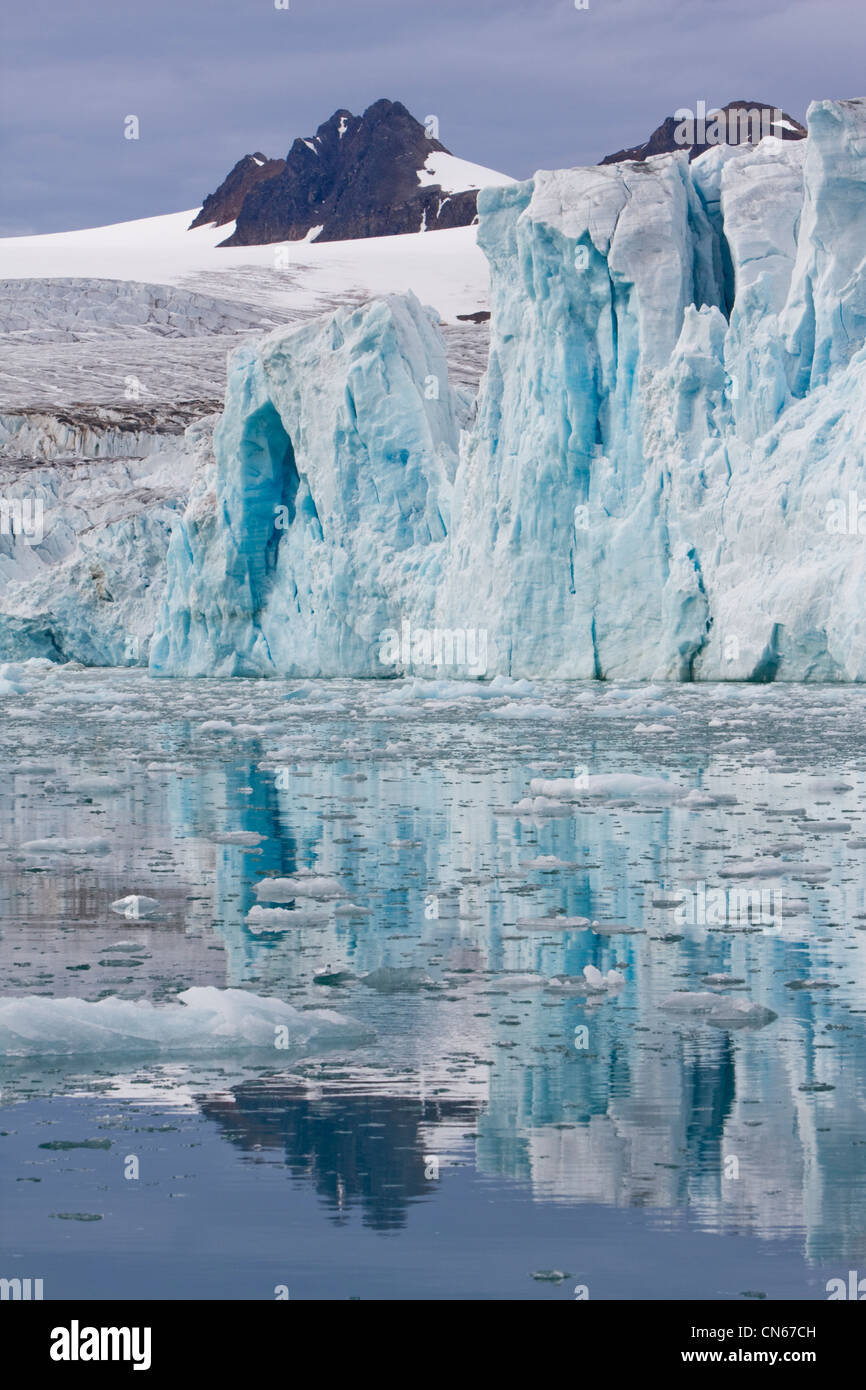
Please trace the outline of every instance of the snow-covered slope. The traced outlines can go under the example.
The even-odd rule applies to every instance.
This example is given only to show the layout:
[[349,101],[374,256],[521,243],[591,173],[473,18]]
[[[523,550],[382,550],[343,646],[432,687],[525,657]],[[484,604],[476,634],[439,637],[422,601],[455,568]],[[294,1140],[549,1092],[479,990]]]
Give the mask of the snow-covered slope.
[[516,182],[511,177],[462,159],[445,151],[435,151],[428,156],[422,169],[418,171],[418,182],[424,186],[439,185],[444,193],[450,193],[473,189],[508,186]]
[[359,304],[389,293],[414,293],[422,302],[435,304],[444,326],[450,369],[458,382],[476,387],[486,357],[487,327],[457,318],[487,309],[488,268],[473,226],[439,232],[321,244],[297,242],[241,247],[218,247],[227,227],[189,229],[190,211],[96,229],[0,241],[0,407],[28,407],[36,403],[114,403],[123,398],[155,403],[223,396],[226,355],[254,332],[304,320],[342,305]]
[[69,277],[143,282],[174,286],[249,303],[248,272],[254,271],[260,304],[310,314],[334,305],[344,298],[367,299],[378,295],[411,291],[424,302],[433,302],[446,321],[485,305],[488,274],[485,259],[476,244],[475,227],[448,228],[435,236],[418,234],[332,243],[290,242],[258,246],[225,247],[218,245],[232,226],[188,228],[198,209],[87,230],[0,240],[0,273],[3,279]]

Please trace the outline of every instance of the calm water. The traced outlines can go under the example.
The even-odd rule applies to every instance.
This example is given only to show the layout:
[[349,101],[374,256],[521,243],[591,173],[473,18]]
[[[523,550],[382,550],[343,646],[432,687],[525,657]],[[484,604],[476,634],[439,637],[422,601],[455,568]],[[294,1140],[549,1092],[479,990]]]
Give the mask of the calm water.
[[[0,1148],[0,1277],[43,1277],[46,1297],[270,1299],[282,1285],[290,1298],[729,1298],[826,1298],[826,1280],[866,1266],[866,691],[772,686],[625,688],[541,683],[525,688],[344,682],[152,682],[144,673],[18,670],[23,693],[0,698],[0,1039],[5,1050]],[[194,985],[289,1002],[305,1020],[324,1008],[354,1022],[335,1038],[313,1034],[280,1051],[233,1023],[180,1045],[158,1021],[188,1007],[176,996]],[[155,1002],[145,1039],[121,1009],[106,1028],[60,1001],[109,999]],[[117,909],[127,895],[145,895],[158,905]],[[267,895],[276,876],[304,891]],[[748,911],[734,903],[733,889],[753,896]]]

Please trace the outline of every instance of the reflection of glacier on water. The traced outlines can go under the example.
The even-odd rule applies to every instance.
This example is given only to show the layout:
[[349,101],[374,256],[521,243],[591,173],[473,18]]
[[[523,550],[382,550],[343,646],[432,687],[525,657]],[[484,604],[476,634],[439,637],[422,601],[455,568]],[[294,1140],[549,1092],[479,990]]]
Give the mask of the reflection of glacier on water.
[[[864,1260],[866,1113],[863,985],[866,913],[864,692],[843,688],[747,686],[623,690],[607,686],[388,682],[154,682],[141,672],[83,673],[32,664],[5,670],[14,691],[0,701],[0,997],[63,998],[170,1001],[194,985],[237,989],[351,1017],[363,1030],[331,1052],[297,1057],[140,1058],[138,1082],[187,1096],[239,1149],[278,1156],[332,1213],[361,1209],[375,1229],[402,1230],[420,1197],[439,1204],[449,1225],[449,1187],[424,1177],[428,1159],[458,1155],[488,1181],[524,1184],[537,1204],[639,1209],[715,1232],[750,1235],[790,1256],[789,1237],[814,1265]],[[76,1057],[17,1056],[3,1093],[14,1105],[92,1090],[120,1097],[127,1083],[103,1052],[88,1059],[86,1039]],[[782,909],[771,923],[676,921],[676,907],[699,885],[728,892],[732,881],[750,891],[771,888]],[[288,915],[251,930],[265,879],[284,879],[272,899]],[[625,977],[611,990],[586,989],[586,965]],[[127,921],[111,907],[138,895],[159,908]],[[730,1009],[742,1002],[765,1011],[739,1017]]]

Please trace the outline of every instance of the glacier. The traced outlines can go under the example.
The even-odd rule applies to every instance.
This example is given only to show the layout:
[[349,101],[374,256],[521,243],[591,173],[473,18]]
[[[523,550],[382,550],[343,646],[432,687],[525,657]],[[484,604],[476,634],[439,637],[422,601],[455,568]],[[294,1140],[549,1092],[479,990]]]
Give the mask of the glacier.
[[[0,537],[0,565],[6,564],[0,654],[19,658],[62,650],[88,662],[115,662],[120,630],[133,631],[153,675],[354,676],[463,676],[455,634],[483,634],[486,676],[665,681],[866,679],[866,637],[861,616],[866,499],[859,496],[866,426],[866,100],[825,101],[810,106],[807,141],[712,148],[690,164],[685,152],[594,168],[539,172],[526,182],[481,191],[478,237],[490,267],[490,356],[477,398],[450,381],[439,317],[410,294],[388,296],[278,328],[235,349],[230,358],[225,403],[210,446],[200,424],[172,443],[162,464],[178,482],[169,517],[148,510],[157,535],[146,555],[114,518],[86,544],[107,549],[119,593],[129,572],[131,596],[88,646],[83,634],[99,605],[76,577],[69,553],[43,562]],[[27,642],[47,612],[75,641]],[[384,657],[384,634],[419,634]]]
[[154,673],[269,675],[382,674],[377,635],[406,609],[426,615],[440,586],[450,520],[450,497],[457,465],[460,425],[470,401],[449,386],[444,348],[433,317],[413,296],[392,297],[268,335],[258,347],[238,349],[231,362],[224,413],[214,434],[214,461],[198,480],[185,515],[173,533],[169,550],[166,601],[151,647],[150,664]]

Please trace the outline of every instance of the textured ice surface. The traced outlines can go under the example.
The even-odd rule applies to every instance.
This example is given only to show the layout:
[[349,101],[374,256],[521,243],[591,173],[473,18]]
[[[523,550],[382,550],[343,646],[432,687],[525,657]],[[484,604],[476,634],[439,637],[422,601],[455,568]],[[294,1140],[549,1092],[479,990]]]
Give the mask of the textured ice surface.
[[89,665],[119,666],[144,663],[164,590],[169,539],[178,509],[183,507],[200,458],[209,456],[211,426],[206,420],[190,426],[185,438],[167,435],[137,445],[145,451],[142,456],[127,456],[128,442],[101,428],[76,421],[71,428],[79,450],[103,444],[105,456],[64,458],[67,426],[53,430],[57,457],[43,463],[52,431],[17,417],[27,440],[13,447],[0,419],[0,449],[31,448],[40,458],[0,458],[0,495],[11,508],[16,499],[29,504],[31,520],[40,515],[40,532],[0,531],[0,655],[17,660],[40,656],[57,661],[77,660]]
[[[209,503],[197,497],[172,549],[168,598],[151,663],[159,673],[381,674],[375,635],[409,617],[414,628],[485,633],[486,672],[564,677],[860,679],[866,672],[866,648],[858,598],[866,578],[855,506],[854,534],[835,534],[828,517],[857,490],[866,435],[866,277],[858,228],[866,215],[866,102],[815,103],[807,143],[764,140],[757,148],[712,150],[691,165],[683,154],[590,169],[538,173],[532,181],[481,193],[479,238],[491,267],[491,351],[475,424],[456,435],[464,419],[442,376],[442,350],[413,301],[390,300],[298,330],[277,331],[256,354],[236,356],[218,443],[217,485]],[[633,708],[649,736],[668,711],[651,701]],[[411,655],[415,669],[432,675],[423,646]],[[281,502],[290,512],[282,534],[272,520]],[[550,717],[540,709],[502,712],[508,717]]]
[[343,889],[335,879],[326,875],[302,872],[289,878],[269,878],[255,884],[255,893],[261,902],[278,903],[291,901],[297,897],[316,899],[325,899],[343,896]]
[[268,336],[257,350],[238,350],[232,362],[225,412],[214,437],[215,467],[203,475],[172,538],[168,561],[168,592],[150,655],[155,674],[393,675],[380,659],[380,632],[398,628],[407,610],[420,621],[432,610],[448,528],[459,437],[461,403],[449,388],[442,344],[431,317],[414,298],[395,298]]
[[0,284],[0,406],[22,407],[34,403],[117,402],[130,386],[141,391],[141,400],[155,404],[224,395],[226,354],[255,329],[307,319],[341,306],[361,304],[382,293],[411,291],[440,310],[454,380],[476,389],[486,356],[487,324],[460,321],[457,316],[487,310],[487,267],[473,227],[449,229],[434,237],[418,234],[341,243],[225,248],[217,245],[227,229],[188,229],[194,210],[109,227],[45,236],[1,239],[4,280]]
[[[45,567],[0,536],[5,585],[0,652],[118,662],[126,629],[156,674],[332,676],[414,675],[685,680],[858,680],[866,678],[866,635],[860,599],[866,582],[860,496],[866,426],[866,269],[861,245],[866,208],[866,101],[814,102],[807,141],[713,148],[691,164],[684,153],[595,168],[538,173],[532,181],[481,192],[479,242],[490,265],[490,354],[476,408],[449,380],[437,320],[413,297],[389,297],[282,328],[234,353],[213,459],[188,436],[174,445],[172,515],[135,505],[120,527],[89,516],[80,537],[57,479],[51,485],[62,556]],[[629,710],[644,738],[660,737],[669,712],[658,696],[634,699]],[[495,708],[491,719],[530,722],[555,717],[541,702]],[[436,656],[434,634],[473,642],[475,663]],[[399,656],[383,657],[382,633],[400,633]],[[564,798],[539,794],[530,810],[543,815]],[[166,556],[164,527],[183,509]],[[197,325],[194,307],[176,308]]]
[[456,593],[472,592],[474,622],[509,636],[512,673],[657,677],[860,678],[865,654],[858,591],[863,586],[862,538],[827,534],[828,502],[857,488],[865,438],[862,244],[854,227],[866,217],[865,102],[813,105],[808,143],[769,140],[744,153],[715,149],[689,166],[683,157],[547,174],[515,189],[487,191],[482,196],[480,239],[491,260],[492,346],[479,414],[455,487],[454,579],[447,612],[456,612]]
[[302,1048],[310,1043],[344,1043],[362,1039],[366,1031],[334,1011],[320,1010],[302,1012],[280,999],[262,997],[244,990],[193,987],[178,994],[176,1003],[165,1004],[109,998],[92,1003],[76,997],[53,999],[34,996],[0,999],[0,1046],[9,1058],[100,1053],[109,1055],[217,1052],[234,1052],[249,1048],[275,1050],[279,1036],[281,1050]]
[[674,992],[660,1003],[660,1007],[668,1012],[697,1015],[722,1028],[762,1027],[776,1019],[778,1014],[762,1005],[743,999],[737,999],[708,992],[684,992]]

